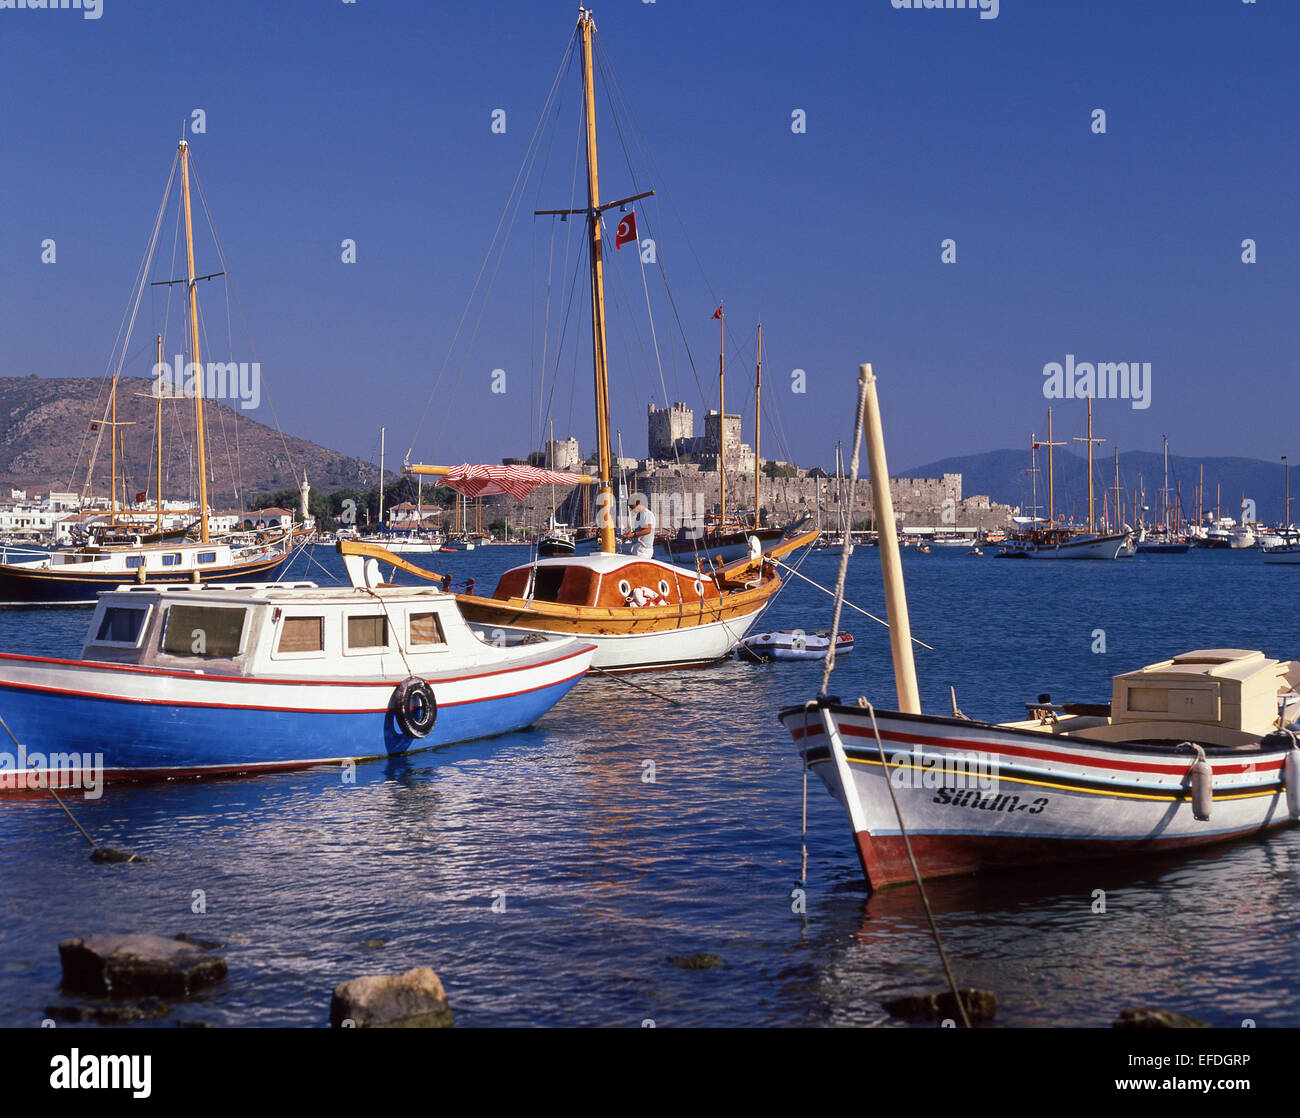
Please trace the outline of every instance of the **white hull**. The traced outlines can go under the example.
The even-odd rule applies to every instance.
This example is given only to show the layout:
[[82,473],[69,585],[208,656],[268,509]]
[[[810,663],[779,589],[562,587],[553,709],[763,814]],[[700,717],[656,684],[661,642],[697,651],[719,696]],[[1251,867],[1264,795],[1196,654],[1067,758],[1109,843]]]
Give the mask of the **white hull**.
[[1054,544],[1034,544],[1016,545],[1014,549],[1026,558],[1056,560],[1112,560],[1130,555],[1128,535],[1082,537]]
[[[1281,774],[1287,749],[1205,749],[1213,771],[1213,801],[1209,820],[1196,820],[1188,785],[1192,755],[1176,748],[1102,743],[1070,735],[1052,735],[965,720],[877,711],[876,718],[898,804],[924,877],[931,877],[1053,861],[1068,861],[1190,847],[1256,833],[1291,821]],[[868,712],[863,708],[812,704],[780,712],[806,761],[848,813],[865,874],[874,888],[912,879]]]
[[750,614],[714,623],[656,632],[610,635],[503,627],[489,627],[477,623],[472,627],[490,641],[503,638],[510,643],[539,635],[554,639],[578,636],[583,642],[597,646],[591,662],[592,668],[613,671],[666,669],[711,663],[726,658],[757,620],[764,607],[760,607]]

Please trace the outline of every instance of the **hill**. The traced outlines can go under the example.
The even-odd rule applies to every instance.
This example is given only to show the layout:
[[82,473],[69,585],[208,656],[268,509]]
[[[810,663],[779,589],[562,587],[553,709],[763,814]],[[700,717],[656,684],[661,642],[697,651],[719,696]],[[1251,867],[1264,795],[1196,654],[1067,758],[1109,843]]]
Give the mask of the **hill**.
[[[48,378],[0,376],[0,494],[7,496],[10,487],[41,493],[53,490],[82,493],[91,459],[95,459],[93,494],[108,495],[111,451],[106,426],[94,432],[91,425],[107,418],[108,380],[101,378]],[[214,508],[236,505],[263,493],[296,486],[304,470],[314,490],[325,492],[359,484],[373,485],[377,479],[374,465],[281,433],[219,402],[205,400],[205,422],[208,432],[209,500]],[[117,417],[123,432],[125,450],[118,468],[130,497],[140,490],[153,494],[155,474],[155,402],[136,394],[150,391],[150,379],[123,377],[118,384]],[[163,497],[188,498],[193,491],[194,408],[191,400],[178,399],[163,403]]]
[[[1194,515],[1194,491],[1203,465],[1207,508],[1213,513],[1218,485],[1221,514],[1239,519],[1243,496],[1255,500],[1259,521],[1278,524],[1283,518],[1284,480],[1281,460],[1271,461],[1234,457],[1198,459],[1169,455],[1169,484],[1172,491],[1181,484],[1182,518]],[[1028,515],[1032,495],[1029,451],[1008,449],[944,459],[894,472],[901,476],[936,477],[946,473],[961,473],[963,495],[987,494],[993,501],[1018,506]],[[1131,502],[1141,486],[1148,508],[1155,510],[1157,492],[1163,484],[1163,454],[1142,451],[1120,452],[1120,483],[1124,494],[1126,517],[1132,521]],[[1058,447],[1054,457],[1056,511],[1087,519],[1087,458]],[[1098,457],[1094,461],[1095,504],[1100,516],[1103,496],[1108,490],[1113,503],[1114,459]],[[1047,454],[1045,449],[1038,452],[1038,502],[1046,516],[1047,496]],[[1292,521],[1300,519],[1300,474],[1292,478]],[[1172,492],[1171,501],[1178,501],[1178,492]]]

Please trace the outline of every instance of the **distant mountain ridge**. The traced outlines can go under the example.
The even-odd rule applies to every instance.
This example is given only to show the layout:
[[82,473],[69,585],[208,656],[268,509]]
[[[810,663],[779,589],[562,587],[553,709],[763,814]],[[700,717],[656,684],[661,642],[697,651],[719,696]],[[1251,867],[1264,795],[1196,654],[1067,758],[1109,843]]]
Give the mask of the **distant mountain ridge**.
[[[10,487],[33,492],[64,491],[82,493],[89,459],[99,438],[93,493],[108,496],[111,452],[106,427],[95,433],[90,426],[106,418],[109,382],[104,378],[49,378],[0,376],[0,497],[7,497]],[[297,486],[304,470],[314,490],[328,492],[350,486],[376,484],[376,470],[373,464],[279,432],[213,399],[205,401],[211,506],[221,508],[243,503],[262,494]],[[150,392],[150,379],[122,377],[118,385],[117,418],[124,426],[125,451],[118,475],[125,474],[128,499],[142,490],[154,494],[155,402],[136,394]],[[163,496],[169,499],[187,499],[196,485],[191,464],[194,424],[193,400],[183,399],[163,403]]]
[[[1182,519],[1195,516],[1194,495],[1200,469],[1204,465],[1206,508],[1214,512],[1216,485],[1220,487],[1220,514],[1240,520],[1243,495],[1254,500],[1259,521],[1279,524],[1283,518],[1284,479],[1282,462],[1236,457],[1194,458],[1169,454],[1170,502],[1178,503],[1177,488],[1181,482]],[[1031,503],[1030,452],[1026,449],[1007,449],[947,458],[906,469],[890,471],[900,477],[938,477],[945,473],[962,473],[962,495],[987,494],[993,501],[1018,506],[1026,516]],[[1120,452],[1120,480],[1127,520],[1133,523],[1132,502],[1142,480],[1150,524],[1156,507],[1157,491],[1163,486],[1164,466],[1163,454],[1143,451]],[[1056,511],[1083,520],[1087,514],[1087,458],[1058,447],[1054,456]],[[1114,458],[1095,454],[1093,466],[1095,507],[1099,516],[1107,494],[1113,504]],[[1046,449],[1038,451],[1038,502],[1042,516],[1047,514],[1048,461]],[[1293,471],[1291,519],[1300,520],[1300,472]]]

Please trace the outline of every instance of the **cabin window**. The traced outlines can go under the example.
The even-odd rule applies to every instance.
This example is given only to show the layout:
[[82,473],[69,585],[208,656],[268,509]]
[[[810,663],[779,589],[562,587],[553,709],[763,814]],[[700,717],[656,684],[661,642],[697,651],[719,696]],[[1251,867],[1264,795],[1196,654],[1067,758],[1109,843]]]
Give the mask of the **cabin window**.
[[553,602],[557,601],[561,584],[565,573],[565,567],[538,567],[535,576],[532,596],[536,600],[546,602]]
[[[126,557],[126,567],[129,569],[136,569],[144,566],[144,556],[134,555]],[[90,557],[79,557],[79,561],[88,561]]]
[[324,648],[324,617],[290,617],[284,619],[277,647],[277,654],[322,652]]
[[197,656],[210,659],[235,657],[239,653],[247,609],[235,608],[182,605],[174,605],[169,608],[163,642],[163,651],[174,655],[185,656]]
[[200,552],[197,557],[197,562],[200,564],[212,563],[216,561],[216,555],[215,551]]
[[98,643],[118,644],[134,646],[138,641],[147,609],[119,607],[107,607],[104,612],[95,638]]
[[439,616],[435,611],[426,613],[414,613],[410,615],[410,636],[409,640],[412,647],[446,644],[446,640]]
[[163,553],[162,558],[162,566],[174,566],[181,564],[181,553]]
[[348,649],[353,650],[383,648],[387,646],[387,618],[383,615],[357,615],[348,617]]

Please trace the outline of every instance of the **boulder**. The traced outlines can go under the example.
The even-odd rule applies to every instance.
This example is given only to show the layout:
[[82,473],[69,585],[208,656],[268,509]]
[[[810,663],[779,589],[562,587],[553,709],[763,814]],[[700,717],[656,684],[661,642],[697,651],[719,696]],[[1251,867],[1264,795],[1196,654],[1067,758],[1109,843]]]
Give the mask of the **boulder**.
[[1155,1008],[1138,1008],[1130,1007],[1122,1010],[1119,1016],[1112,1025],[1113,1028],[1207,1028],[1211,1027],[1208,1023],[1199,1019],[1170,1010]]
[[[906,995],[884,1003],[884,1008],[893,1016],[909,1020],[928,1019],[952,1019],[960,1024],[961,1017],[951,989],[939,993]],[[996,995],[991,991],[968,988],[960,991],[962,1001],[971,1025],[989,1022],[996,1014],[997,1002]]]
[[200,989],[223,981],[227,975],[227,965],[224,959],[185,942],[149,934],[113,934],[87,936],[61,941],[59,949],[63,970],[63,986],[68,991],[119,998],[147,996],[184,997]]
[[113,1025],[165,1017],[170,1010],[167,1005],[155,998],[146,998],[137,1002],[77,1005],[56,1005],[46,1007],[45,1014],[49,1019],[76,1022],[95,1022],[106,1025]]
[[416,967],[400,975],[386,976],[362,976],[340,984],[333,992],[330,1009],[330,1022],[333,1027],[344,1027],[346,1021],[359,1028],[431,1028],[450,1027],[454,1020],[442,983],[430,967]]
[[692,955],[670,956],[665,960],[673,965],[687,970],[708,969],[722,965],[722,959],[714,953],[697,953]]

